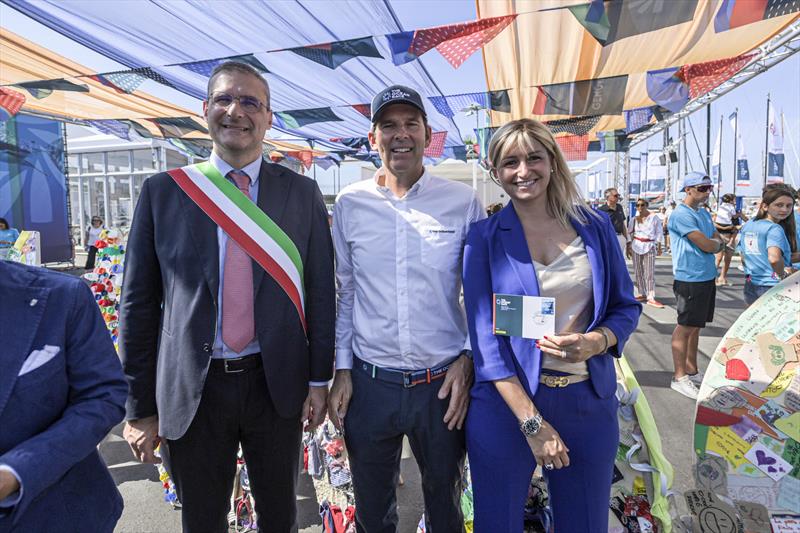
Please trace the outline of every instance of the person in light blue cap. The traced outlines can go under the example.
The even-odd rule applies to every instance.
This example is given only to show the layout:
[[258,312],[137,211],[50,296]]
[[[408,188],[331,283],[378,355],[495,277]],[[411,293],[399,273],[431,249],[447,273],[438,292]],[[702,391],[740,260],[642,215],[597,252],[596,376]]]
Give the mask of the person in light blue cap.
[[707,201],[713,188],[711,180],[705,173],[693,171],[685,175],[681,188],[685,193],[684,201],[677,205],[668,221],[672,251],[674,280],[673,287],[678,315],[677,324],[672,336],[672,348],[674,372],[670,388],[690,398],[696,400],[702,377],[697,365],[697,353],[700,330],[713,320],[716,291],[715,281],[717,274],[714,257],[724,246],[708,211],[702,207]]

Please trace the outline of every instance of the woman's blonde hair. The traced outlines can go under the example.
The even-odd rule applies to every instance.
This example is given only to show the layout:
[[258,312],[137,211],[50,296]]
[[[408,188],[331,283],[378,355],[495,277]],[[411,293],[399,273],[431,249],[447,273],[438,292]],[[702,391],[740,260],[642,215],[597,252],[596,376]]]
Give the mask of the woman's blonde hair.
[[565,227],[569,227],[571,218],[582,224],[588,224],[586,213],[599,217],[593,210],[584,208],[584,201],[565,159],[551,131],[541,122],[531,119],[519,119],[507,123],[498,129],[492,137],[488,149],[488,159],[491,166],[490,174],[497,181],[496,171],[502,158],[512,149],[519,148],[527,152],[535,151],[533,140],[538,141],[546,150],[552,165],[550,180],[547,189],[547,213],[555,218]]

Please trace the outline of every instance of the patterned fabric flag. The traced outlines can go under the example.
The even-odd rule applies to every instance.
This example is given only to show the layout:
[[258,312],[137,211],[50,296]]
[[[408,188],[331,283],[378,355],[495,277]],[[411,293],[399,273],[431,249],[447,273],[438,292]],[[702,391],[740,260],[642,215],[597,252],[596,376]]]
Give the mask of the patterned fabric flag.
[[331,138],[330,141],[339,143],[354,149],[354,150],[358,150],[362,148],[366,148],[369,152],[370,146],[368,137],[351,137],[347,138]]
[[660,30],[692,20],[698,5],[698,0],[682,0],[678,2],[670,2],[642,0],[593,0],[589,3],[571,6],[567,8],[577,20],[601,45],[606,46],[622,39],[654,31]]
[[328,107],[316,108],[294,110],[275,112],[274,114],[280,119],[281,123],[279,126],[295,129],[311,124],[320,122],[343,121]]
[[678,66],[647,72],[646,81],[647,93],[652,101],[673,113],[680,111],[688,102],[690,98],[689,88],[685,82],[676,75],[679,70]]
[[503,90],[489,91],[490,107],[492,111],[510,113],[511,111],[511,105],[508,88]]
[[714,19],[714,26],[716,34],[722,32],[752,23],[800,11],[800,0],[723,0],[721,5]]
[[600,152],[623,152],[627,150],[630,143],[624,130],[612,130],[610,131],[601,131],[596,133],[597,136],[600,143]]
[[5,87],[0,87],[0,122],[5,121],[17,114],[27,100],[24,94]]
[[486,92],[476,92],[456,95],[442,96],[431,96],[427,98],[441,114],[449,118],[454,117],[456,113],[461,111],[471,106],[476,105],[484,109],[488,107],[489,103]]
[[45,80],[16,83],[15,86],[22,88],[29,92],[35,99],[42,99],[48,96],[55,91],[89,92],[89,87],[84,84],[76,84],[64,79],[53,79],[49,80]]
[[539,115],[545,115],[549,114],[578,116],[614,115],[622,113],[627,84],[628,75],[554,84],[539,87],[532,114]]
[[227,61],[234,61],[247,64],[253,67],[258,71],[262,73],[269,73],[268,69],[252,54],[244,54],[222,58],[177,64],[177,65],[206,77],[210,77],[214,68],[220,64]]
[[327,156],[325,157],[318,157],[314,159],[314,163],[316,164],[324,170],[328,170],[331,166],[335,165],[339,166],[339,162]]
[[371,120],[371,108],[370,104],[354,104],[350,106],[366,118]]
[[104,85],[112,88],[120,93],[131,94],[148,78],[144,75],[132,72],[121,73],[97,74],[88,77]]
[[290,151],[286,153],[289,156],[298,159],[302,163],[306,170],[310,169],[314,161],[313,152],[308,150],[304,150],[302,151]]
[[783,183],[784,179],[784,163],[783,136],[783,122],[777,123],[773,107],[769,106],[768,123],[767,172],[767,183]]
[[689,85],[689,92],[690,98],[694,99],[707,93],[734,75],[752,60],[759,53],[751,53],[729,58],[701,63],[684,65],[676,72],[675,76]]
[[579,117],[564,119],[546,121],[544,124],[549,128],[554,135],[560,133],[568,133],[574,135],[586,135],[599,121],[601,116],[587,116],[585,117]]
[[624,111],[623,112],[626,124],[625,132],[628,133],[634,132],[644,128],[650,125],[650,122],[654,115],[652,106],[647,106]]
[[357,57],[361,57],[384,58],[379,52],[372,37],[371,36],[361,38],[293,48],[287,50],[331,69],[336,68],[350,59]]
[[517,14],[509,15],[478,20],[469,22],[411,31],[402,32],[386,35],[394,64],[399,65],[413,61],[426,52],[435,47],[454,68],[458,68],[476,50],[492,40],[515,19]]
[[92,120],[86,121],[89,126],[94,128],[103,133],[124,139],[128,141],[133,141],[145,138],[152,138],[153,136],[147,128],[132,120],[123,120],[103,119],[101,120]]
[[148,119],[158,127],[164,137],[182,137],[192,132],[197,131],[203,133],[209,133],[206,129],[189,117],[172,117],[168,118],[160,118]]
[[193,140],[173,138],[169,138],[168,141],[186,155],[196,158],[207,160],[210,156],[212,149],[212,141],[200,139]]
[[120,75],[131,74],[137,74],[166,86],[174,88],[174,85],[163,76],[152,68],[150,67],[139,67],[127,70],[111,72],[99,74],[101,76],[112,81],[119,78]]
[[431,142],[424,152],[424,157],[430,157],[437,158],[441,157],[444,150],[444,146],[447,136],[447,131],[442,131],[438,132],[432,132]]
[[556,140],[561,150],[567,161],[571,161],[586,160],[589,141],[588,135],[568,135],[556,137]]

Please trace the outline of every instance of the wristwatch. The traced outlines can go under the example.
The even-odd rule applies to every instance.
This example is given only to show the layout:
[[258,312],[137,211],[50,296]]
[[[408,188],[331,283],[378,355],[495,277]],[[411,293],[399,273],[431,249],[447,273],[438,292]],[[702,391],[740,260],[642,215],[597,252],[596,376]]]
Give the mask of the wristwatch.
[[542,416],[538,413],[530,417],[526,418],[520,422],[520,429],[526,437],[531,437],[536,435],[540,430],[542,426],[543,420]]

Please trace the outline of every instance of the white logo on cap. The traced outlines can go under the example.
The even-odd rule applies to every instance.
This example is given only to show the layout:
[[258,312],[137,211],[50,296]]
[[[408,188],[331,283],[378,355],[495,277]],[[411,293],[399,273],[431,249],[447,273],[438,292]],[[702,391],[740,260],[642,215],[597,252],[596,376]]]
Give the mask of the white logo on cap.
[[390,100],[399,99],[403,99],[410,98],[411,95],[400,89],[392,89],[394,90],[384,93],[382,100],[385,102]]

